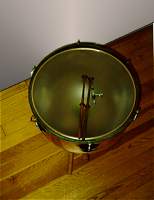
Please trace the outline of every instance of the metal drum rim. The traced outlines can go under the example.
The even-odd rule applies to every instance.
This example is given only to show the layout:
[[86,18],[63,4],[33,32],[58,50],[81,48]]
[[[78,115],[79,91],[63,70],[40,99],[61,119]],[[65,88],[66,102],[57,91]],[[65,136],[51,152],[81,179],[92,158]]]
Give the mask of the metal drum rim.
[[132,111],[125,121],[117,128],[102,135],[88,138],[85,138],[85,141],[82,141],[82,143],[86,143],[90,142],[92,143],[99,142],[106,139],[110,138],[117,134],[126,128],[133,120],[137,110],[139,109],[139,105],[141,93],[141,90],[139,78],[135,70],[133,65],[131,64],[130,60],[125,57],[118,52],[107,46],[94,43],[86,42],[76,42],[78,43],[74,43],[63,46],[57,49],[46,56],[38,65],[35,69],[30,80],[29,88],[28,89],[28,95],[30,106],[35,117],[40,125],[47,133],[56,135],[58,137],[64,140],[76,142],[80,142],[80,139],[76,137],[70,136],[67,135],[57,131],[53,128],[51,127],[49,128],[43,121],[39,116],[39,115],[34,107],[32,99],[33,99],[31,91],[32,91],[33,83],[36,75],[38,71],[41,67],[49,58],[54,56],[67,50],[70,50],[83,48],[88,49],[88,48],[105,52],[109,54],[122,63],[126,68],[130,74],[135,86],[136,97],[134,105],[134,108],[132,105]]

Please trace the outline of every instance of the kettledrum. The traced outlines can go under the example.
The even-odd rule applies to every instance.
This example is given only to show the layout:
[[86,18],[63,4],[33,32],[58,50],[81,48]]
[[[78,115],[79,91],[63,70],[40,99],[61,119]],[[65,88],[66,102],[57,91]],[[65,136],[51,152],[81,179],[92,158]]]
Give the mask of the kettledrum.
[[33,69],[29,87],[29,101],[33,114],[32,121],[35,121],[37,125],[49,140],[63,147],[68,151],[78,153],[96,151],[105,144],[112,144],[116,141],[114,136],[121,132],[135,119],[139,112],[140,90],[140,85],[138,77],[130,61],[116,51],[104,45],[93,43],[77,41],[78,42],[64,46],[54,51],[47,56]]

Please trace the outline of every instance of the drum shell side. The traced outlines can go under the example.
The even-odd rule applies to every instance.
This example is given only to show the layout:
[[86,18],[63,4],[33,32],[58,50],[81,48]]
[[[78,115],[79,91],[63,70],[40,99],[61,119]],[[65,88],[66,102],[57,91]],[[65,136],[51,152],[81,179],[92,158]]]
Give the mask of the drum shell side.
[[75,153],[80,153],[78,154],[85,153],[89,153],[101,151],[106,151],[110,149],[113,145],[117,144],[120,139],[122,136],[122,134],[119,134],[115,136],[112,138],[101,141],[98,143],[92,143],[96,145],[96,146],[97,147],[92,150],[88,152],[89,151],[83,151],[83,149],[81,147],[82,142],[72,142],[63,140],[56,136],[52,134],[42,131],[45,136],[48,140],[48,141],[52,142],[56,145],[63,148],[64,149],[70,152]]

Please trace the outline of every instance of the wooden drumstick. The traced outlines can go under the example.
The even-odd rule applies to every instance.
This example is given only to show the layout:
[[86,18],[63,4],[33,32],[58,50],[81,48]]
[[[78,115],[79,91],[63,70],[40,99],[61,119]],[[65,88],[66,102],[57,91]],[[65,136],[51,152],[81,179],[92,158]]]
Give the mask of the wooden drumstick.
[[90,106],[90,102],[89,104],[90,98],[90,94],[91,88],[94,78],[92,77],[88,77],[88,92],[86,106],[85,107],[84,118],[83,133],[84,133],[82,139],[83,140],[84,140],[87,133],[87,125],[88,117],[88,113]]
[[[82,76],[83,82],[82,96],[80,106],[80,123],[79,138],[82,138],[82,140],[86,140],[85,139],[87,131],[87,125],[88,115],[88,111],[90,107],[89,100],[90,102],[90,93],[92,84],[94,79],[93,77],[89,77],[85,75]],[[86,104],[85,105],[84,99],[85,83],[88,78],[88,92]]]
[[83,134],[84,129],[83,131],[84,127],[83,129],[84,123],[84,118],[85,114],[84,116],[85,110],[85,104],[84,99],[85,91],[85,87],[87,76],[88,75],[82,75],[83,85],[82,91],[82,95],[80,105],[80,127],[79,134],[79,138],[82,138],[84,133]]

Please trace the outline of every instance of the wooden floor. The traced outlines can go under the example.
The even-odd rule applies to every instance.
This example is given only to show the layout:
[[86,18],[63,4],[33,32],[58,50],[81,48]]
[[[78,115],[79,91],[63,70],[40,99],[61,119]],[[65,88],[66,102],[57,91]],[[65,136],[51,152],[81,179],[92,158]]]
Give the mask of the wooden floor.
[[0,186],[0,199],[37,199],[41,200],[45,199],[56,200],[97,200],[101,199],[106,200],[150,200],[154,199],[154,170],[153,166],[154,156],[153,148],[154,144],[154,83],[153,65],[152,32],[152,26],[149,26],[144,29],[108,44],[112,48],[117,50],[132,61],[141,81],[142,92],[141,99],[141,111],[139,117],[122,133],[118,143],[110,148],[90,155],[90,161],[88,161],[86,155],[75,155],[74,160],[74,170],[71,176],[68,172],[70,154],[62,149],[49,142],[45,136],[40,132],[30,120],[32,114],[28,102],[27,96],[28,84],[28,80],[22,82],[5,90],[1,91],[0,137],[1,141],[0,156],[1,163]]

